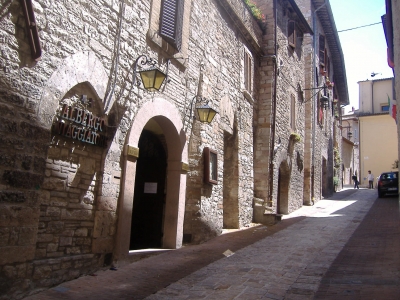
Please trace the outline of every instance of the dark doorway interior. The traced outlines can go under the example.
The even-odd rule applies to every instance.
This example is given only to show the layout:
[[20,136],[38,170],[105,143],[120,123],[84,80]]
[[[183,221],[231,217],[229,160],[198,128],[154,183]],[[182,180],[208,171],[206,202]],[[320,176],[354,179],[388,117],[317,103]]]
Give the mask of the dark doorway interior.
[[286,162],[282,162],[279,169],[278,180],[277,201],[277,214],[288,214],[289,212],[289,193],[290,175],[290,171],[288,166]]
[[236,127],[232,135],[224,131],[224,154],[223,187],[223,228],[228,229],[239,229],[239,196],[238,192],[239,186],[238,155],[238,143]]
[[322,191],[322,195],[323,197],[327,197],[328,195],[328,186],[327,175],[328,177],[327,168],[327,160],[324,158],[322,158],[322,174],[321,179]]
[[162,247],[164,209],[165,205],[165,188],[167,160],[167,156],[163,144],[158,136],[147,130],[143,130],[139,140],[139,156],[137,164],[132,215],[130,249],[133,250],[137,249],[156,248]]

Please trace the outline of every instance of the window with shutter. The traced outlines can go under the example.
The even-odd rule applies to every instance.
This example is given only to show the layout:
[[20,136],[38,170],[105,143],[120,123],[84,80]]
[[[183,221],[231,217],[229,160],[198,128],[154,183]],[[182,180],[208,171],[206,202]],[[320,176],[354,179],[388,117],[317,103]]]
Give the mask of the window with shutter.
[[251,55],[245,49],[244,54],[244,87],[250,94],[252,91],[252,74],[253,64]]
[[160,36],[162,37],[176,49],[179,51],[181,50],[182,42],[182,31],[184,4],[184,0],[163,0],[161,5],[160,24],[160,30],[159,28]]
[[320,35],[319,38],[319,61],[320,65],[325,65],[325,37],[322,35]]
[[295,48],[296,46],[296,38],[295,21],[293,20],[289,20],[288,23],[288,42],[290,47]]

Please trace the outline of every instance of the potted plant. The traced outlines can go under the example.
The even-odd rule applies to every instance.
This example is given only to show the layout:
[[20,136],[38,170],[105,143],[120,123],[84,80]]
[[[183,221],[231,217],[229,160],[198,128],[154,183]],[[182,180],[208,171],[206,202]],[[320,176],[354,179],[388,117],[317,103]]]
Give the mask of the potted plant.
[[292,132],[290,135],[290,140],[294,142],[294,143],[299,142],[301,141],[301,137],[298,133]]
[[336,191],[339,184],[339,179],[336,175],[334,178],[333,176],[333,182],[335,190]]

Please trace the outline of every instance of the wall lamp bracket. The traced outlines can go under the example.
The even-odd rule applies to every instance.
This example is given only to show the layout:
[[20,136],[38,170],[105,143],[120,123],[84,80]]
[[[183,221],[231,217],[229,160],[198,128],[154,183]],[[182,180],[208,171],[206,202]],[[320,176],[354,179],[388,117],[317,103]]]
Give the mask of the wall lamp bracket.
[[[209,100],[200,96],[196,96],[192,99],[190,109],[190,116],[189,120],[192,119],[192,115],[194,119],[198,119],[201,122],[210,124],[215,116],[218,112],[212,108],[208,105],[209,101]],[[193,103],[195,105],[196,113],[194,117],[193,114]]]
[[319,100],[322,108],[323,107],[326,110],[329,106],[329,99],[327,95],[326,90],[328,88],[325,84],[322,86],[314,88],[300,89],[300,93],[301,92],[305,90],[317,90],[317,92],[311,97],[307,100],[302,103],[304,103],[308,102],[313,99],[315,95],[316,95],[322,90],[324,91],[322,96],[321,96]]
[[[133,66],[134,71],[133,76],[132,85],[139,86],[141,84],[137,80],[137,73],[140,73],[141,80],[145,89],[152,92],[159,91],[164,81],[168,84],[168,71],[170,62],[169,58],[166,63],[166,68],[165,72],[160,70],[157,66],[157,62],[153,59],[148,57],[145,55],[140,55],[136,60]],[[140,70],[137,69],[140,65]]]

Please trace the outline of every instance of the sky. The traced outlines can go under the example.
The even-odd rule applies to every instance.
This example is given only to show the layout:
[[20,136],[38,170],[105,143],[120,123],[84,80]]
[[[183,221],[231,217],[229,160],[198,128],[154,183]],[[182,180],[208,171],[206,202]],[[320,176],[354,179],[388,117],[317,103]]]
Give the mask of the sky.
[[[357,82],[367,80],[393,77],[392,69],[388,66],[386,53],[387,49],[383,28],[381,23],[380,24],[338,33],[342,49],[344,56],[349,95],[350,104],[344,108],[346,112],[350,111],[352,106],[356,109],[359,107],[358,100],[359,91]],[[385,14],[385,0],[329,0],[332,10],[336,26],[338,31],[380,22],[381,16]],[[371,77],[372,72],[379,73],[375,77]]]

